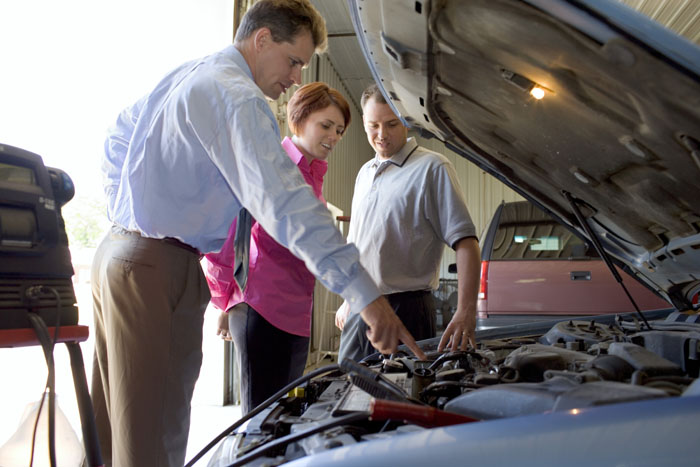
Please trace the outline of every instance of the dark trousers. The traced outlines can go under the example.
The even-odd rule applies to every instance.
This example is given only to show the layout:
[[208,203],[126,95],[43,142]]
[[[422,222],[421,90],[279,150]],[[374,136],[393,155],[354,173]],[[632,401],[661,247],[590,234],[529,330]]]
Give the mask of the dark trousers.
[[[436,332],[435,313],[435,306],[431,291],[426,290],[422,291],[411,291],[385,295],[397,315],[416,341],[435,337]],[[357,361],[371,354],[376,352],[366,336],[367,326],[358,313],[353,313],[347,319],[341,335],[339,354],[339,361],[348,358]]]
[[303,374],[308,354],[309,338],[288,333],[281,330],[272,325],[246,303],[240,303],[229,310],[229,328],[235,347],[237,363],[240,371],[242,414],[246,414],[263,402],[284,386]]

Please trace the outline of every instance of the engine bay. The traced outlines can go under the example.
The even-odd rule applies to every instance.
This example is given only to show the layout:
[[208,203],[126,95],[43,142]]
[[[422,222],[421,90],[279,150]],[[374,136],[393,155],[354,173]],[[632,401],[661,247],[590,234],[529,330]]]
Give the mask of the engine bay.
[[700,368],[700,316],[673,311],[665,320],[651,321],[651,331],[635,318],[618,316],[608,323],[591,320],[560,321],[544,332],[505,337],[486,337],[479,340],[476,350],[438,352],[436,339],[420,343],[429,359],[422,362],[402,352],[386,357],[376,353],[359,363],[347,361],[319,369],[319,375],[274,401],[223,440],[210,462],[209,466],[248,465],[277,465],[340,447],[442,426],[580,409],[620,403],[700,394],[700,385],[697,381]]

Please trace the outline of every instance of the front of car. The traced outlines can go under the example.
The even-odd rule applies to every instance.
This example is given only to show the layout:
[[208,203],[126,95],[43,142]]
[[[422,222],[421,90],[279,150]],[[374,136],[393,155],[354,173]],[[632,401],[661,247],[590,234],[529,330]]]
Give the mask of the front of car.
[[700,450],[692,430],[700,414],[700,323],[696,314],[648,312],[646,317],[653,327],[650,331],[634,314],[597,316],[595,321],[576,320],[513,326],[478,332],[478,347],[464,352],[436,352],[438,338],[421,342],[429,360],[420,362],[402,351],[388,358],[375,354],[360,364],[348,361],[318,369],[284,389],[253,411],[245,425],[233,427],[220,445],[209,466],[274,465],[332,465],[345,466],[506,464],[531,465],[696,465]]
[[621,465],[696,465],[700,450],[692,429],[700,415],[700,319],[696,313],[700,276],[700,49],[614,1],[482,0],[459,1],[351,0],[350,9],[359,40],[375,78],[390,103],[406,123],[425,136],[434,136],[596,245],[612,271],[619,267],[674,307],[665,311],[598,316],[593,320],[543,322],[477,332],[478,347],[465,352],[437,353],[437,339],[421,342],[430,360],[420,363],[406,354],[370,358],[360,366],[347,361],[311,376],[294,393],[271,401],[222,443],[211,465],[395,465],[516,464]]

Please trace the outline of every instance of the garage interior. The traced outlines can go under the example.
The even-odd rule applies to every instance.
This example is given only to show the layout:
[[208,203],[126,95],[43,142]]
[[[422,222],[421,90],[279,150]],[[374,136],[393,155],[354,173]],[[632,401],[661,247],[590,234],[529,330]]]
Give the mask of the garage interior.
[[[346,134],[334,150],[324,186],[324,196],[336,210],[335,216],[351,216],[350,209],[355,175],[363,163],[373,155],[361,125],[360,100],[361,92],[374,81],[355,36],[347,3],[343,0],[311,0],[327,21],[329,43],[327,53],[315,57],[303,76],[304,82],[323,81],[344,93],[352,104],[352,122]],[[439,140],[422,138],[416,134],[408,133],[417,138],[421,145],[446,155],[456,168],[465,197],[478,233],[483,230],[499,203],[521,200],[520,195],[476,166],[447,148]],[[696,44],[700,44],[700,2],[689,0],[620,0],[621,2],[647,16]],[[333,360],[337,350],[339,333],[334,323],[335,312],[342,302],[339,296],[330,293],[317,283],[314,295],[314,309],[312,337],[307,369],[311,369]],[[455,261],[453,250],[445,248],[440,270],[440,287],[434,294],[438,310],[445,309],[445,318],[449,319],[449,310],[456,306],[455,284],[457,276],[448,272],[448,266]],[[283,132],[290,136],[286,123],[286,104],[294,90],[289,91],[271,104]],[[226,379],[228,383],[224,398],[225,402],[236,402],[234,376],[229,373]],[[239,18],[253,2],[249,0],[236,2],[235,18]],[[346,234],[348,225],[339,221],[338,227]],[[227,362],[232,357],[227,353]]]
[[[336,216],[349,216],[355,177],[361,165],[373,155],[362,127],[359,103],[362,90],[374,81],[356,39],[345,0],[311,0],[326,20],[329,36],[328,52],[321,56],[315,56],[303,76],[303,82],[323,81],[344,93],[352,104],[352,123],[345,136],[334,150],[324,186],[324,196],[332,207]],[[188,458],[231,420],[237,416],[231,405],[237,402],[235,377],[231,369],[233,350],[231,343],[214,342],[217,352],[210,383],[216,387],[214,391],[200,396],[202,411],[197,414],[196,395],[190,442],[193,451],[188,450]],[[446,155],[454,164],[477,231],[481,232],[496,208],[502,201],[515,201],[522,198],[515,192],[460,156],[447,149],[438,141],[418,137],[419,144]],[[617,0],[644,14],[696,44],[700,44],[700,0]],[[341,303],[341,299],[317,284],[314,296],[314,317],[308,369],[333,360],[338,345],[339,334],[334,324],[335,311]],[[448,273],[448,265],[454,262],[454,253],[446,248],[440,269],[441,287],[435,295],[449,307],[456,274]],[[276,116],[283,135],[290,135],[286,121],[286,104],[293,93],[293,89],[270,104]],[[234,25],[254,0],[233,0],[233,20]],[[347,234],[347,223],[339,221],[338,225],[343,233]],[[92,311],[83,309],[80,316],[87,316]],[[87,363],[91,357],[85,351]]]

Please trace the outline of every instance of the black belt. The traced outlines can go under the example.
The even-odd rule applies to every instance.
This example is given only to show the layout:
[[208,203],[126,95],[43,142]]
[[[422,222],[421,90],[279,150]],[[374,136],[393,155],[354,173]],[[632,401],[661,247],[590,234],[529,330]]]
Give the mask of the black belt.
[[411,291],[399,292],[385,295],[386,299],[392,298],[397,299],[406,298],[404,299],[418,298],[427,295],[431,294],[433,292],[430,290],[417,290]]

